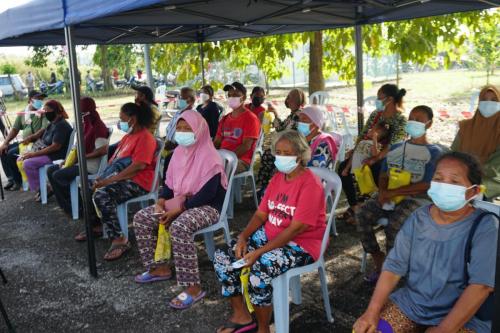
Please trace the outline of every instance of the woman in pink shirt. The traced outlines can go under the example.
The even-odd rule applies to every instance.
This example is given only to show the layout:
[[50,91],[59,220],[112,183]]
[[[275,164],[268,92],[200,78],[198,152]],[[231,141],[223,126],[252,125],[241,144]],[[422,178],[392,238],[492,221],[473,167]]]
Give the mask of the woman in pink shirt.
[[[272,145],[272,151],[276,158],[275,164],[279,172],[272,178],[258,209],[243,232],[239,235],[237,241],[232,241],[228,249],[215,251],[214,265],[217,276],[222,285],[223,296],[229,298],[234,314],[217,332],[221,333],[232,332],[242,332],[253,329],[258,326],[258,333],[269,332],[269,324],[272,312],[272,288],[271,283],[274,278],[295,267],[310,264],[319,257],[322,239],[326,228],[325,205],[325,198],[321,182],[306,166],[311,157],[311,151],[303,136],[296,131],[288,130],[277,135]],[[244,267],[250,267],[249,288],[250,299],[255,309],[257,322],[254,321],[243,301],[240,279],[241,268],[234,268],[233,263],[239,259],[244,259]]]

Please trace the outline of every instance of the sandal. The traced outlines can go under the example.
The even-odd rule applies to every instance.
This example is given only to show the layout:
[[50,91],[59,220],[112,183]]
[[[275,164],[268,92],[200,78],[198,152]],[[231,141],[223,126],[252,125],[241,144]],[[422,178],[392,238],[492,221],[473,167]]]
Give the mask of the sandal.
[[112,244],[104,256],[104,260],[109,261],[113,261],[118,259],[122,257],[131,247],[131,246],[130,242],[128,242],[124,244]]
[[[200,293],[195,297],[194,298],[186,292],[182,292],[178,295],[172,300],[170,301],[169,306],[175,309],[177,309],[181,310],[189,308],[193,305],[198,301],[205,297],[206,293],[205,291],[200,291]],[[176,300],[181,302],[181,304],[175,303]]]
[[[87,240],[87,238],[86,231],[82,231],[74,237],[75,240],[79,242],[83,242]],[[103,237],[103,232],[101,231],[97,231],[93,230],[93,234],[94,238],[95,239]]]
[[171,279],[173,275],[171,274],[164,276],[151,275],[149,271],[144,272],[144,273],[136,275],[134,279],[136,283],[143,284],[155,282],[160,281],[165,281]]
[[257,328],[257,324],[253,319],[250,323],[242,324],[235,323],[230,321],[228,321],[222,326],[218,328],[216,332],[217,332],[228,329],[232,329],[234,330],[230,333],[235,333],[252,332]]
[[355,226],[357,223],[355,217],[355,213],[353,209],[352,208],[348,208],[340,217],[339,215],[339,219],[344,220],[344,221],[347,225],[351,225]]
[[34,198],[35,202],[41,202],[41,193],[40,191],[36,191],[38,192],[36,193]]

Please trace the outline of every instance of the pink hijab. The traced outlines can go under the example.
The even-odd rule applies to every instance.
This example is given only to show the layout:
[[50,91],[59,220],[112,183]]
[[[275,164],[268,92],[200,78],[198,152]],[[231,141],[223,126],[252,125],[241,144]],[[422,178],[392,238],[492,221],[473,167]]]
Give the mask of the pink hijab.
[[175,197],[183,195],[195,195],[211,178],[220,173],[221,175],[221,185],[227,189],[227,179],[222,161],[212,142],[210,135],[208,126],[205,120],[198,111],[188,110],[183,112],[179,119],[185,120],[190,126],[194,132],[196,141],[193,145],[185,147],[180,145],[176,147],[167,170],[165,183],[169,188],[173,190]]

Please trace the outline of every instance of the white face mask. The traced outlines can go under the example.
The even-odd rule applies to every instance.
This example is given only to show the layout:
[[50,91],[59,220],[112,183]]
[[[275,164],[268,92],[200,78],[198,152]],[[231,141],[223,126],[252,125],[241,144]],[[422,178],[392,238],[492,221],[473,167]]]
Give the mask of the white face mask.
[[492,101],[480,101],[478,107],[481,114],[482,115],[486,118],[488,118],[494,115],[499,111],[500,111],[500,102]]
[[204,93],[200,93],[200,101],[203,103],[207,102],[210,98],[210,96],[208,94]]
[[234,110],[240,107],[242,103],[240,97],[229,97],[228,100],[228,106],[232,109]]

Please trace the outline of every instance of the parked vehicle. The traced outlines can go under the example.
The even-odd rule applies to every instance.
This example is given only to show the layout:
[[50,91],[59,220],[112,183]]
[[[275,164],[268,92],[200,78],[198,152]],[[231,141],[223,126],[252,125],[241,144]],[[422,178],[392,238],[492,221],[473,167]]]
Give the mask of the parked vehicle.
[[[2,92],[4,97],[13,96],[14,92],[12,85],[14,85],[15,89],[22,98],[28,94],[28,90],[26,87],[19,74],[11,74],[9,80],[9,75],[3,74],[5,75],[0,75],[0,89]],[[12,79],[12,84],[11,82]]]
[[64,81],[60,80],[59,80],[55,82],[57,83],[48,83],[45,81],[41,81],[39,87],[41,92],[47,95],[63,94],[64,90]]

